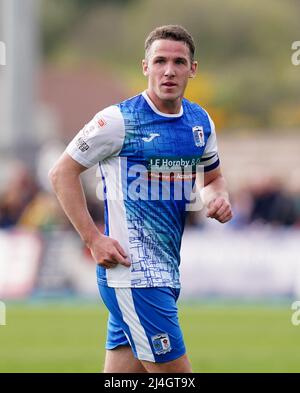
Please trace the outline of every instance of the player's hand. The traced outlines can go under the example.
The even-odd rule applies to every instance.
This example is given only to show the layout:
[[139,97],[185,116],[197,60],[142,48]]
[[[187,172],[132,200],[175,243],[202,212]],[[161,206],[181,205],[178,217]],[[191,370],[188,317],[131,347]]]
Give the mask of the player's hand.
[[131,264],[125,252],[118,242],[118,241],[104,235],[99,235],[101,236],[97,237],[90,246],[90,250],[93,257],[97,264],[107,269],[116,267],[119,264],[129,267]]
[[213,218],[222,223],[225,223],[231,219],[233,215],[232,214],[231,206],[229,202],[226,198],[222,197],[217,197],[217,198],[211,201],[208,205],[207,217]]

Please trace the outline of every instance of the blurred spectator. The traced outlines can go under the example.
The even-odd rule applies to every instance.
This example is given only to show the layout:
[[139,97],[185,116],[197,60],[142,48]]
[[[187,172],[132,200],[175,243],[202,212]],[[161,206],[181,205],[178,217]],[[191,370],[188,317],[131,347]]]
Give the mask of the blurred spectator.
[[274,178],[268,178],[270,179],[265,179],[256,185],[252,191],[253,205],[250,217],[250,222],[260,222],[264,224],[291,226],[297,222],[297,213],[295,204],[293,198],[287,194],[282,183]]
[[55,197],[49,193],[40,191],[29,203],[25,208],[17,223],[19,226],[26,227],[32,229],[38,229],[43,231],[47,231],[59,228],[62,229],[70,229],[69,221],[65,217]]
[[30,201],[34,198],[38,191],[38,187],[34,178],[24,164],[18,163],[14,168],[8,184],[2,195],[0,197],[0,228],[9,228],[16,225],[24,210]]

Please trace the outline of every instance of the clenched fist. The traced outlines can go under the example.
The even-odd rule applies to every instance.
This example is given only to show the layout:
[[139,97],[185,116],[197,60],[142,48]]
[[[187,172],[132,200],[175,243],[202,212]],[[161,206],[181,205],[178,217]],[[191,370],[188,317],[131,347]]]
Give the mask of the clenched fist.
[[208,207],[207,205],[208,209],[206,216],[217,220],[222,223],[225,223],[232,219],[232,215],[233,217],[230,203],[226,198],[222,197],[218,197],[210,202],[209,201]]

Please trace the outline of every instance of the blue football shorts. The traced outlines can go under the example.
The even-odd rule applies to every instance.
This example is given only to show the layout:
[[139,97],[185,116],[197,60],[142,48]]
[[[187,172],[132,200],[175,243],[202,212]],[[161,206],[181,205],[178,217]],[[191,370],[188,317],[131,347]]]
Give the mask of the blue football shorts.
[[102,285],[99,285],[99,290],[103,301],[109,311],[106,347],[106,349],[111,350],[122,345],[130,345],[134,355],[137,359],[159,363],[166,362],[176,359],[186,353],[182,332],[179,325],[178,316],[178,312],[176,302],[178,298],[180,290],[167,287],[135,288],[115,288]]

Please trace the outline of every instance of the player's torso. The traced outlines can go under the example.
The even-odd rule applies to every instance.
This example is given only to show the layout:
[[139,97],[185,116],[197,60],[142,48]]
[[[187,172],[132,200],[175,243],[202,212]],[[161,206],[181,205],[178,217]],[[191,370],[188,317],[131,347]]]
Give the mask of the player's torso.
[[125,157],[132,163],[143,165],[148,168],[151,166],[175,166],[179,164],[183,167],[198,164],[205,148],[205,145],[210,133],[210,127],[208,119],[196,108],[194,108],[186,102],[183,103],[183,114],[179,117],[174,117],[162,116],[156,113],[155,114],[141,95],[136,105],[121,105],[120,107],[125,124],[125,138],[122,150],[120,156]]
[[[131,287],[158,286],[179,287],[179,270],[181,241],[186,214],[186,196],[192,190],[193,180],[190,173],[200,161],[210,134],[210,126],[208,118],[198,107],[183,101],[183,115],[170,117],[158,114],[149,106],[144,97],[140,95],[119,105],[125,127],[125,136],[122,148],[118,156],[113,158],[113,162],[117,162],[115,168],[121,171],[120,182],[122,190],[122,201],[117,202],[107,201],[110,207],[106,223],[106,233],[112,236],[124,240],[123,246],[130,258],[132,264],[129,279],[129,272],[120,267],[106,273],[108,282],[112,285],[120,285],[122,275],[122,282],[130,282]],[[108,160],[106,168],[110,165]]]

